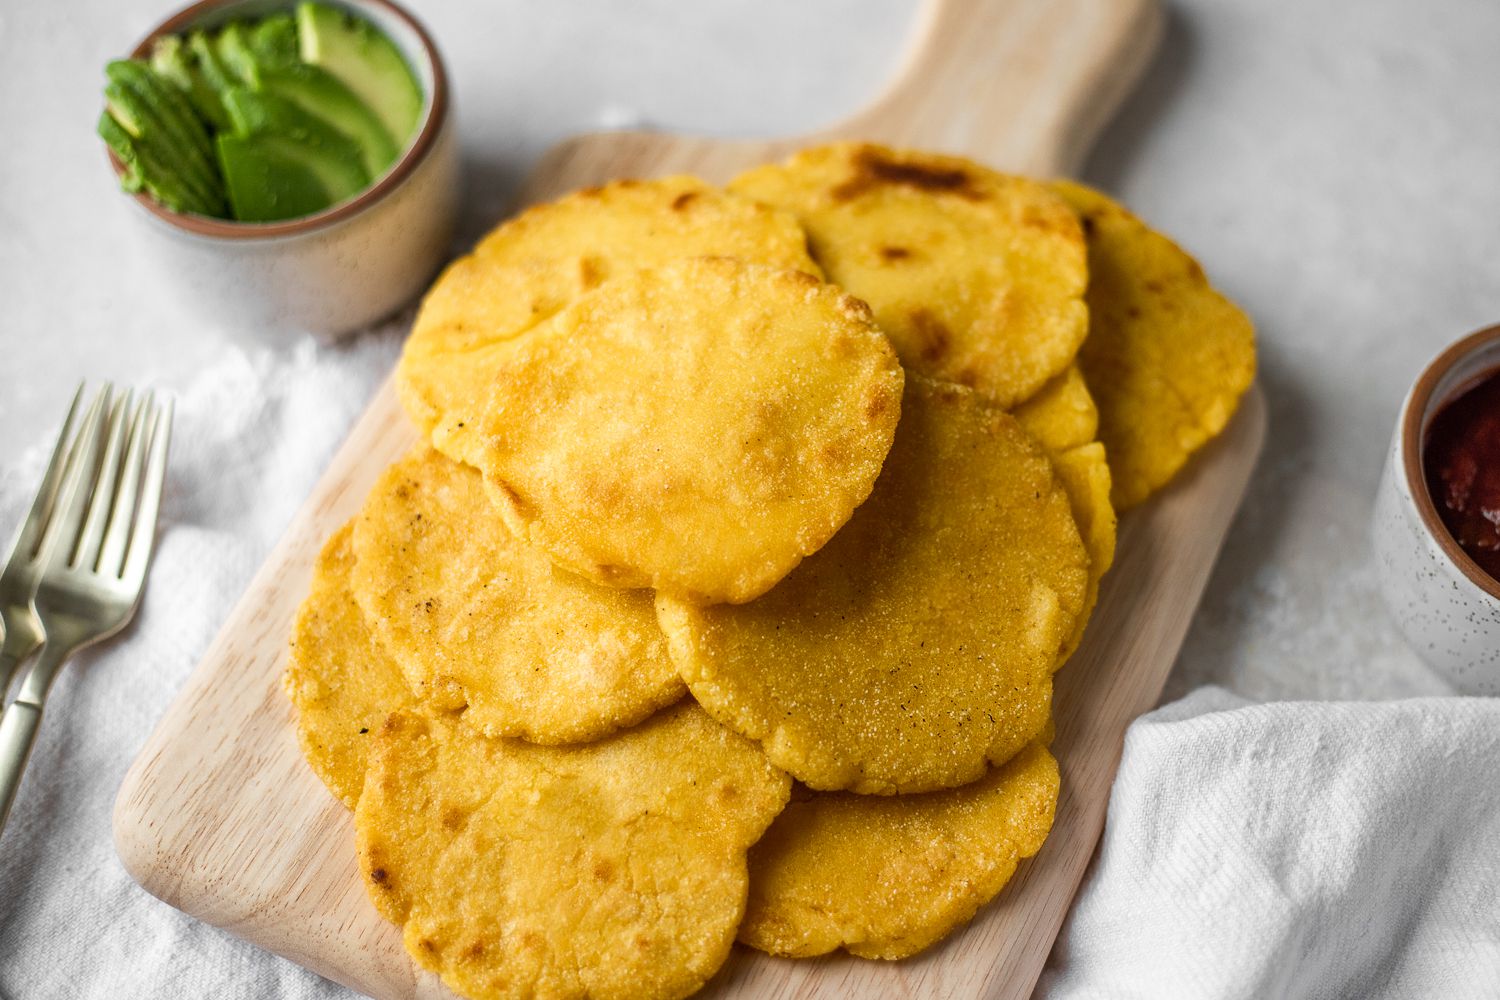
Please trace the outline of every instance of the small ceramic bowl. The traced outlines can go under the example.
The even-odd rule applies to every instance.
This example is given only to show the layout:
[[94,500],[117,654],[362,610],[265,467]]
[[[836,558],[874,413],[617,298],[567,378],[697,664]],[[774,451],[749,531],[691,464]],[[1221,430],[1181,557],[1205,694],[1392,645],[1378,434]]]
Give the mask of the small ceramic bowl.
[[[458,159],[445,70],[430,36],[410,14],[388,0],[331,0],[370,21],[390,37],[408,58],[427,97],[418,132],[396,163],[370,187],[354,197],[317,214],[273,223],[245,223],[171,212],[142,192],[133,197],[149,248],[182,291],[184,300],[212,326],[259,340],[286,341],[307,332],[331,338],[380,320],[416,297],[447,255],[458,204]],[[131,56],[144,57],[158,36],[289,9],[288,0],[203,0],[174,14],[150,32]],[[111,152],[110,159],[118,176],[124,167]]]
[[1442,522],[1426,484],[1422,454],[1429,424],[1440,408],[1484,374],[1500,369],[1500,325],[1476,332],[1445,349],[1420,374],[1402,406],[1376,500],[1372,537],[1381,575],[1381,585],[1389,610],[1415,652],[1459,689],[1466,694],[1500,695],[1500,583],[1486,574],[1458,545]]

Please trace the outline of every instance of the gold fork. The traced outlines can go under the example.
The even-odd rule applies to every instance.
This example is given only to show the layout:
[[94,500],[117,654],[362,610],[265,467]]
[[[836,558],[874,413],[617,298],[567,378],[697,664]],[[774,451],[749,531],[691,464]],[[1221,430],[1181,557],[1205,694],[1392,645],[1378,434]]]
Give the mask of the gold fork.
[[158,405],[150,393],[134,405],[131,393],[116,395],[107,384],[91,405],[68,456],[56,500],[40,541],[36,587],[29,604],[43,638],[36,659],[22,676],[15,698],[0,714],[0,832],[9,814],[40,724],[47,693],[64,662],[79,650],[116,633],[130,621],[140,601],[154,545],[156,523],[166,467],[172,410],[170,402]]
[[[17,531],[9,558],[0,574],[0,621],[3,625],[3,640],[0,644],[0,700],[8,689],[21,664],[42,645],[43,635],[30,606],[41,573],[41,545],[45,530],[53,514],[59,490],[74,443],[79,406],[85,389],[81,384],[73,399],[50,461],[30,510]],[[95,410],[103,406],[103,393],[96,399],[87,419],[93,419]]]

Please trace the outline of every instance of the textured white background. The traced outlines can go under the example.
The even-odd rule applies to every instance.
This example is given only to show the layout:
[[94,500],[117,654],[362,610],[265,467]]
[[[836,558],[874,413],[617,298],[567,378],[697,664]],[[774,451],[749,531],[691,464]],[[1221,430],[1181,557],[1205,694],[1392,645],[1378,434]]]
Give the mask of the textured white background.
[[[1386,623],[1374,587],[1365,523],[1398,401],[1423,360],[1456,336],[1500,318],[1500,5],[1489,0],[1277,0],[1178,0],[1159,59],[1087,164],[1084,178],[1114,192],[1198,255],[1212,278],[1256,318],[1272,420],[1266,455],[1166,693],[1169,699],[1211,681],[1255,699],[1392,697],[1446,692]],[[446,52],[455,86],[469,178],[467,240],[498,217],[518,176],[550,141],[582,128],[637,122],[723,134],[765,134],[804,129],[849,113],[878,88],[898,59],[915,10],[912,0],[721,0],[711,3],[412,0]],[[168,277],[139,257],[130,214],[93,135],[103,61],[125,49],[165,12],[156,0],[0,1],[0,473],[0,514],[14,516],[26,451],[51,433],[71,388],[81,376],[164,385],[194,398],[184,436],[211,443],[214,406],[199,373],[250,385],[266,359],[246,359],[178,311]],[[79,711],[125,711],[144,732],[166,695],[110,688],[102,668],[64,681]],[[307,362],[325,366],[347,353],[352,371],[388,357],[397,333],[389,330]],[[251,996],[265,980],[203,970],[216,995]],[[5,973],[20,940],[0,902],[0,988],[21,990]],[[218,623],[192,622],[173,670],[184,671]],[[233,555],[248,573],[277,528],[257,521],[248,550]],[[89,794],[106,797],[134,746],[109,759]],[[84,837],[105,844],[107,802],[88,803]],[[288,497],[257,514],[284,524],[298,498]],[[0,843],[0,884],[22,875]],[[60,768],[69,765],[51,734],[42,754]],[[156,594],[154,614],[172,614],[176,595]],[[91,724],[78,715],[51,720],[51,729]],[[246,973],[260,961],[253,952],[234,952]],[[253,458],[223,451],[225,471]],[[180,513],[190,522],[198,508],[186,497]],[[196,936],[178,942],[190,963]],[[357,408],[340,396],[338,420]],[[35,894],[34,878],[8,884]]]

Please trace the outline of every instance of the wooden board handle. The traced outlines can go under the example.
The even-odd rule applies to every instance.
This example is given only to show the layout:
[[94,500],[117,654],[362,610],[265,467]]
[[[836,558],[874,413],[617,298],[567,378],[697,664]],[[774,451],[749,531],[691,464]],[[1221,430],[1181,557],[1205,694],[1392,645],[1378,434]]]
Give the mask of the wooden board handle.
[[1164,19],[1159,0],[928,0],[906,62],[890,89],[870,107],[820,137],[865,138],[892,144],[942,150],[975,157],[999,168],[1045,176],[1075,171],[1099,130],[1147,66],[1161,36]]
[[848,120],[813,133],[768,140],[727,141],[716,137],[667,137],[651,132],[610,132],[579,136],[556,145],[543,156],[519,194],[522,205],[553,198],[605,176],[656,176],[671,172],[691,172],[722,184],[749,163],[776,161],[803,147],[840,139],[860,139],[969,156],[999,169],[1043,177],[1075,173],[1098,132],[1146,68],[1160,39],[1165,20],[1159,0],[927,0],[901,69],[884,95]]

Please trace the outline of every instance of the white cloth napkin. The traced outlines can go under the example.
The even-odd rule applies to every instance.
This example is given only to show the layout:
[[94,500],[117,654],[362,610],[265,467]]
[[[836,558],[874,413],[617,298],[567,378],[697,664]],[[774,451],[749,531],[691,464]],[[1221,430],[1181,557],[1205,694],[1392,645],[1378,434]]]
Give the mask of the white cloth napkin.
[[[1147,716],[1131,729],[1103,847],[1038,994],[1047,998],[1500,997],[1500,702],[1446,699],[1376,704],[1246,705],[1211,689]],[[112,800],[127,766],[394,359],[403,323],[332,349],[305,343],[284,354],[227,349],[223,363],[176,390],[178,410],[158,554],[144,607],[129,633],[68,667],[56,686],[28,778],[0,847],[0,993],[9,998],[212,998],[222,1000],[351,996],[347,991],[172,909],[135,886],[115,859],[110,834]],[[11,529],[28,503],[51,442],[40,442],[24,457],[0,456],[0,532]]]
[[[222,362],[185,386],[169,386],[177,405],[158,545],[143,607],[130,631],[68,665],[52,691],[40,737],[8,827],[0,841],[0,994],[8,1000],[199,1000],[253,1000],[352,996],[348,991],[181,913],[145,894],[125,873],[113,851],[110,823],[113,800],[127,767],[223,622],[231,607],[308,492],[396,356],[402,322],[333,349],[308,342],[282,353],[227,347]],[[23,456],[0,455],[0,545],[26,511],[52,443],[46,440]],[[57,400],[56,420],[61,423],[67,400]]]
[[1104,840],[1037,994],[1047,1000],[1262,1000],[1266,998],[1492,1000],[1500,997],[1500,699],[1432,698],[1393,702],[1252,704],[1219,688],[1206,688],[1137,720],[1128,733],[1123,761],[1112,793]]

